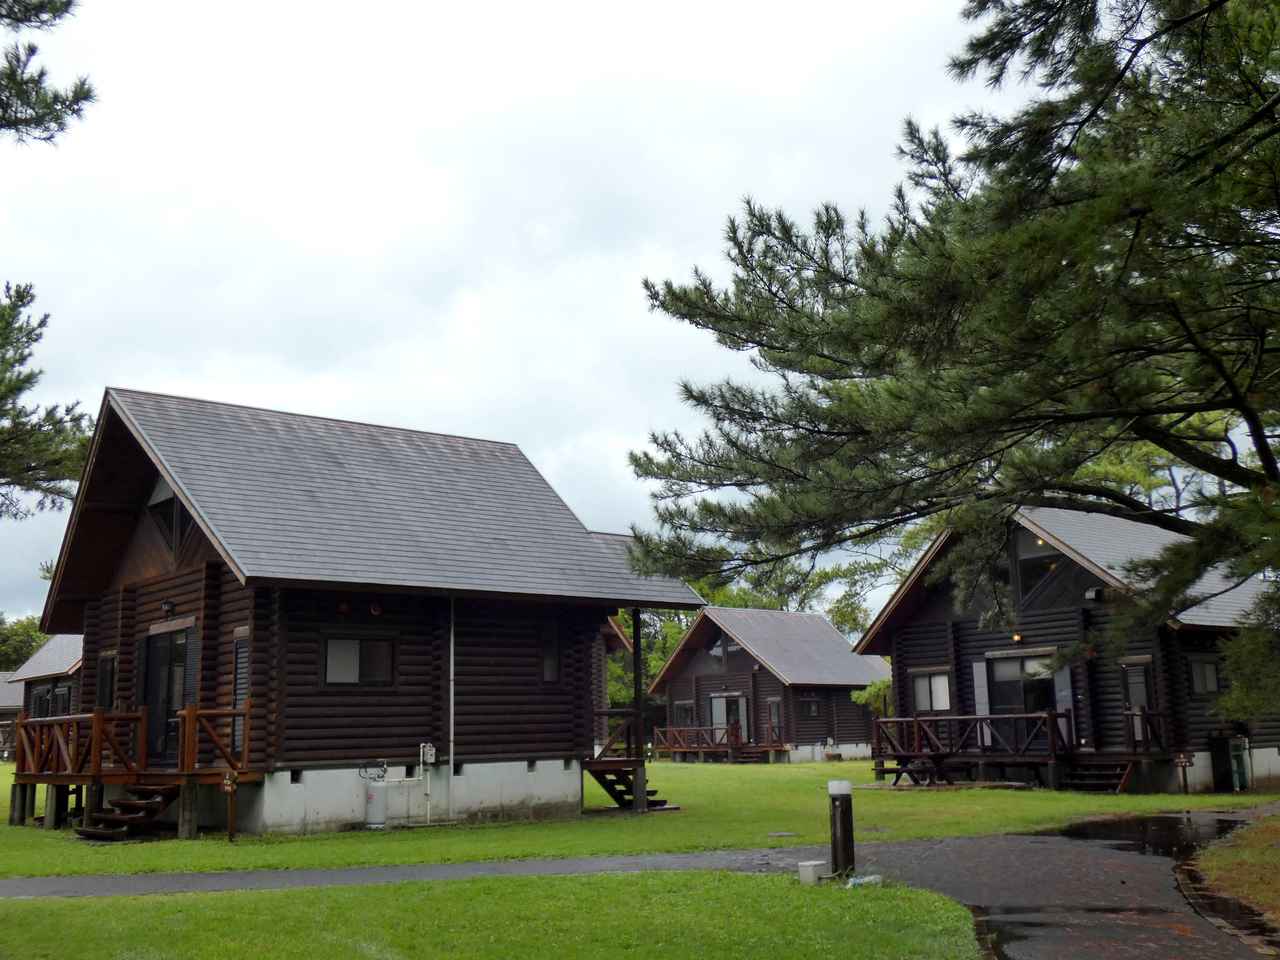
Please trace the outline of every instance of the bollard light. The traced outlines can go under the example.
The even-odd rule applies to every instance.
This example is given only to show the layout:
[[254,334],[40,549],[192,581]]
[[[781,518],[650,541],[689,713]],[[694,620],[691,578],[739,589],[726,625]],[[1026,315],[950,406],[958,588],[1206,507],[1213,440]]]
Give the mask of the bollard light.
[[854,835],[852,801],[852,784],[846,780],[830,780],[827,784],[830,804],[831,844],[831,869],[834,876],[842,876],[853,873],[855,865]]

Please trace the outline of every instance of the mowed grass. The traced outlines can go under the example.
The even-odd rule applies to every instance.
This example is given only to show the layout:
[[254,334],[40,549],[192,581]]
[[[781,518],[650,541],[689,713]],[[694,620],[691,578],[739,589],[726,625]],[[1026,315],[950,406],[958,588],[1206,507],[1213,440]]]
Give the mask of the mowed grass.
[[1266,913],[1272,923],[1280,925],[1280,816],[1271,816],[1234,832],[1227,838],[1209,847],[1199,858],[1198,865],[1207,880],[1224,893],[1247,902]]
[[[171,840],[106,844],[84,843],[69,832],[0,826],[0,876],[308,868],[647,853],[820,844],[829,840],[827,779],[842,778],[864,783],[872,780],[870,762],[820,764],[737,765],[660,763],[650,766],[649,781],[682,810],[639,817],[621,813],[599,813],[569,820],[293,836],[242,837],[230,845],[223,834],[211,833],[196,842]],[[1273,795],[1114,796],[1042,791],[965,790],[945,791],[854,790],[856,834],[860,842],[1030,831],[1052,828],[1081,818],[1208,808],[1237,808],[1277,798]],[[587,807],[604,810],[612,804],[588,777]],[[6,818],[11,765],[0,770],[0,820]]]
[[840,957],[844,960],[969,960],[978,956],[970,913],[938,894],[897,886],[848,890],[837,886],[803,887],[790,877],[700,872],[486,879],[379,886],[79,900],[0,901],[0,931],[22,958],[91,957],[203,960],[265,956],[274,960],[367,957],[385,958],[554,956],[560,958],[622,956],[642,958]]

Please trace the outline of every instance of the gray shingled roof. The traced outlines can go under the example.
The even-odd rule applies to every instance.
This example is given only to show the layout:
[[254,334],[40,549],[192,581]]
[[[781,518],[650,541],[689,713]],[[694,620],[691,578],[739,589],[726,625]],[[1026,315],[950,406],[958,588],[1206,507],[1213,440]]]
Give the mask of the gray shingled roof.
[[[1043,534],[1060,549],[1117,586],[1138,587],[1124,568],[1127,562],[1155,557],[1165,546],[1188,538],[1152,526],[1106,515],[1050,508],[1027,508],[1019,511],[1018,519],[1035,532]],[[1203,595],[1227,591],[1179,614],[1177,620],[1186,624],[1211,627],[1229,627],[1239,625],[1244,614],[1267,587],[1265,582],[1255,577],[1229,590],[1234,581],[1216,570],[1210,570],[1197,584],[1192,592]]]
[[590,534],[516,445],[111,388],[107,396],[152,455],[159,460],[195,513],[245,578],[399,586],[633,602],[643,606],[698,605],[702,600],[678,579],[637,576],[628,563],[625,538]]
[[20,682],[39,678],[68,675],[80,665],[83,636],[76,634],[54,634],[36,652],[9,677],[9,683],[20,689]]
[[705,607],[703,613],[786,683],[794,685],[863,686],[889,676],[889,667],[882,657],[853,654],[848,640],[824,617],[819,614],[745,608]]
[[13,672],[0,672],[0,711],[9,712],[20,710],[23,704],[23,687],[21,683],[9,684],[10,679],[14,676]]

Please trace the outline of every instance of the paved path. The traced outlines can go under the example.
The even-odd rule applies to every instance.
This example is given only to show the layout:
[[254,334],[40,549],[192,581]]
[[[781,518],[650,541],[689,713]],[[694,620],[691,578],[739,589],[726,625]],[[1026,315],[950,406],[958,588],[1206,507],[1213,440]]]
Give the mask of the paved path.
[[[1197,914],[1178,890],[1173,858],[1228,829],[1248,814],[1196,814],[1189,817],[1153,817],[1121,827],[1094,826],[1076,832],[1078,836],[1006,836],[863,844],[858,849],[858,873],[874,873],[940,892],[974,908],[981,933],[994,939],[996,955],[1009,960],[1047,960],[1059,958],[1253,960],[1260,951]],[[742,872],[791,872],[800,860],[825,859],[826,847],[791,847],[760,850],[312,870],[285,870],[88,877],[58,877],[0,880],[0,898],[132,895],[275,889],[461,879],[483,876],[539,876],[663,870],[721,869]]]

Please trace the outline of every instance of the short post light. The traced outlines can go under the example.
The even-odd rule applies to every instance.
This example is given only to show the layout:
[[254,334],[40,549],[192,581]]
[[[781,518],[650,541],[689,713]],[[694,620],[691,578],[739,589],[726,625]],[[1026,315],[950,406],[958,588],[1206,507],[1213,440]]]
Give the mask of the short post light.
[[830,804],[831,854],[831,870],[833,875],[839,877],[853,874],[855,867],[855,853],[852,796],[852,786],[849,780],[830,780],[827,785]]

